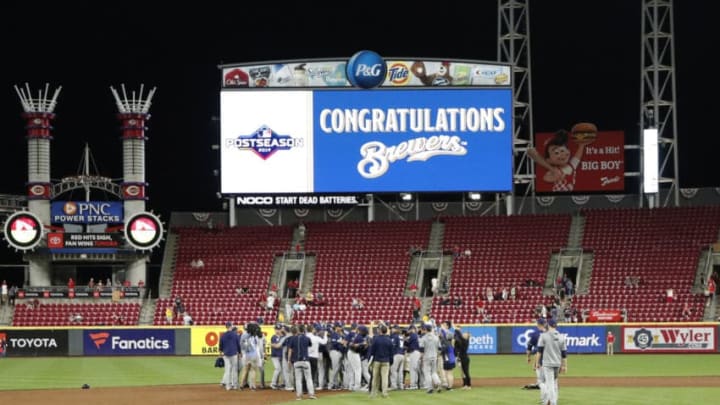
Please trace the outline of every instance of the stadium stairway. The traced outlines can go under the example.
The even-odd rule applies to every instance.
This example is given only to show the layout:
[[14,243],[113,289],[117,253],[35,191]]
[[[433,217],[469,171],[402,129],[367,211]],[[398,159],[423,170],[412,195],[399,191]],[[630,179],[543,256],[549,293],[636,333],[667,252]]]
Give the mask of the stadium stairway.
[[12,323],[13,313],[13,309],[9,305],[5,305],[1,307],[0,308],[0,325],[11,325]]

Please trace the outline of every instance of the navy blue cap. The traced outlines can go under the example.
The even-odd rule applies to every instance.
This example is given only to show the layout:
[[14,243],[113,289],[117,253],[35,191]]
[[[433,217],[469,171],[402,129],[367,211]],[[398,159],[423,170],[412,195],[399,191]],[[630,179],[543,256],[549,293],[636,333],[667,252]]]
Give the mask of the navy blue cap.
[[233,326],[232,322],[231,321],[227,321],[225,324],[225,327],[228,328],[232,328]]
[[426,331],[431,331],[433,328],[431,324],[424,324],[423,327]]
[[354,329],[356,329],[358,326],[358,324],[354,322],[351,324],[351,328]]
[[554,318],[550,318],[552,319],[548,320],[548,326],[552,327],[556,327],[557,326],[557,322]]
[[334,327],[338,327],[342,328],[344,326],[343,323],[339,322],[335,322],[334,325]]
[[359,332],[363,333],[367,333],[368,331],[368,330],[367,326],[363,325],[360,325],[357,327]]
[[543,326],[547,324],[547,321],[543,318],[539,318],[537,321],[537,325],[539,325]]

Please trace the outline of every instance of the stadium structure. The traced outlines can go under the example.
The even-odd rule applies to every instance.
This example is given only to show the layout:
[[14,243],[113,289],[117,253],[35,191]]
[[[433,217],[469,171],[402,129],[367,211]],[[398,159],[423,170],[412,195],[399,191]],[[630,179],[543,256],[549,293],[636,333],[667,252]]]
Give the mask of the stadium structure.
[[[36,97],[18,88],[28,125],[28,196],[3,196],[5,240],[29,263],[13,273],[19,289],[15,307],[2,307],[1,326],[140,326],[183,325],[176,300],[198,325],[222,325],[227,321],[368,323],[380,319],[399,324],[411,324],[416,297],[421,303],[420,315],[463,324],[510,324],[530,322],[546,312],[565,322],[692,322],[716,320],[715,296],[706,292],[720,272],[720,189],[682,189],[678,182],[672,37],[666,2],[643,2],[643,27],[649,42],[643,43],[642,92],[639,111],[644,145],[628,143],[620,136],[592,131],[605,152],[595,160],[587,159],[591,144],[576,140],[568,147],[574,152],[583,144],[587,172],[578,171],[574,189],[542,192],[542,172],[552,173],[533,158],[531,150],[542,147],[533,129],[527,2],[500,1],[498,61],[441,60],[425,58],[385,58],[381,74],[368,68],[366,78],[381,77],[378,83],[367,86],[359,76],[366,54],[347,60],[276,61],[222,66],[220,153],[225,212],[174,212],[165,231],[161,220],[145,208],[144,132],[153,93],[128,96],[113,90],[123,130],[123,180],[118,183],[88,171],[52,184],[49,171],[51,124],[59,90]],[[397,155],[386,170],[394,177],[378,186],[372,179],[384,174],[351,162],[363,178],[342,177],[341,162],[357,144],[346,140],[365,131],[362,119],[343,127],[348,111],[368,110],[374,132],[402,132],[401,125],[387,117],[405,115],[392,105],[415,102],[409,109],[440,119],[441,111],[468,111],[428,124],[425,115],[422,131],[456,131],[460,140],[482,133],[484,145],[499,153],[497,179],[458,170],[478,156],[470,146],[441,135],[424,139],[425,152],[443,151],[458,162],[431,154],[420,160],[428,172],[459,173],[459,182],[448,186],[422,181],[407,157],[413,144],[395,145]],[[296,174],[302,181],[282,183],[295,161],[262,171],[272,178],[249,182],[235,175],[308,151],[310,143],[316,152]],[[278,121],[265,111],[278,104],[279,96],[291,100],[281,108],[297,117],[293,131],[245,118],[249,113]],[[90,286],[81,265],[91,263],[103,267],[111,286]],[[160,273],[151,281],[147,269],[150,253],[164,241]],[[621,165],[629,154],[656,167],[628,169]],[[76,189],[88,191],[83,201],[61,199],[63,193]],[[90,189],[114,195],[114,201],[93,200]],[[457,99],[484,100],[477,111]],[[625,179],[631,179],[639,192],[626,193]],[[239,156],[252,154],[257,161],[248,167]],[[297,128],[305,128],[305,138],[296,138]],[[353,298],[363,300],[363,308],[353,307]],[[67,287],[68,276],[77,280],[75,287]],[[654,145],[660,156],[646,156]],[[314,111],[308,119],[297,111]]]

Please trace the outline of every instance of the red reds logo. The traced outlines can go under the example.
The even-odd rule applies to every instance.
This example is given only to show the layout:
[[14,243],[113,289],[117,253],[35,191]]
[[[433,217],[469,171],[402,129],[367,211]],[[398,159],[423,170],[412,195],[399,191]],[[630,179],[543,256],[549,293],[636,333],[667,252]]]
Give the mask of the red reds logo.
[[141,190],[140,186],[136,185],[131,185],[126,187],[125,192],[128,196],[130,196],[134,197],[140,195],[141,191]]
[[32,195],[36,196],[40,196],[45,195],[45,191],[46,189],[44,185],[33,185],[29,190],[31,194]]

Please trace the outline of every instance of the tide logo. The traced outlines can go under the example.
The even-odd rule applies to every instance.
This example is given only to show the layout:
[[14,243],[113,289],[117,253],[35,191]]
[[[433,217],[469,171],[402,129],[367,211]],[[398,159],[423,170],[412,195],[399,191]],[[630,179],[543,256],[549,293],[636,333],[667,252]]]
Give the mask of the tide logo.
[[383,58],[375,52],[367,50],[363,50],[353,55],[346,64],[346,75],[348,80],[353,86],[368,89],[379,86],[385,79],[387,72],[387,66]]
[[101,349],[100,348],[104,343],[106,343],[110,335],[108,332],[101,332],[99,333],[90,333],[89,336],[95,345],[97,349]]
[[409,82],[410,76],[410,70],[406,64],[398,62],[394,63],[389,67],[387,75],[387,80],[394,85],[401,86],[405,85]]

